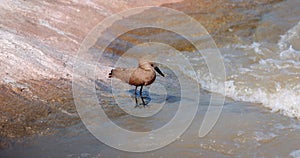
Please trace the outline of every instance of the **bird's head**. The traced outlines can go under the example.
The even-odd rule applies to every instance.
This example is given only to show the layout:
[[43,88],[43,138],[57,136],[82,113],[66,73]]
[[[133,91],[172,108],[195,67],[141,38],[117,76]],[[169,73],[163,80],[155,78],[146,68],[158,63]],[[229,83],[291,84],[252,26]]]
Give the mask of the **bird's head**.
[[143,60],[140,60],[139,63],[139,67],[145,70],[153,70],[153,69],[162,76],[165,77],[165,76],[158,67],[158,64],[156,63]]

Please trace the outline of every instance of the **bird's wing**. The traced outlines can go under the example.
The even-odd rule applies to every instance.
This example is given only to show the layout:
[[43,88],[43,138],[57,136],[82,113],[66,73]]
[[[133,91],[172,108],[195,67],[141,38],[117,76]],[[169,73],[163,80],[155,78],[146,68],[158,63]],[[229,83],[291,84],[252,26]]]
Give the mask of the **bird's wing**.
[[129,83],[130,78],[132,74],[135,70],[135,68],[116,68],[112,70],[110,74],[111,77],[113,78],[117,78],[127,83]]

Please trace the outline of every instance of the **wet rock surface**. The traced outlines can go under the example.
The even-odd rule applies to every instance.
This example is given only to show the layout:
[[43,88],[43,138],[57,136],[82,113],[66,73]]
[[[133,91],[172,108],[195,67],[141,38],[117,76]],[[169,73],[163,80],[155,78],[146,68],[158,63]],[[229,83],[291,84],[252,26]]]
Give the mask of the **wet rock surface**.
[[[27,88],[22,89],[20,88],[15,88],[9,85],[1,85],[0,89],[1,95],[1,105],[0,134],[1,140],[9,140],[6,138],[10,138],[14,139],[32,135],[47,135],[56,133],[58,129],[80,122],[79,116],[77,115],[72,96],[71,89],[71,81],[62,79],[58,80],[54,79],[49,79],[47,80],[32,80],[26,81]],[[5,141],[1,141],[2,147],[7,147]],[[20,80],[18,84],[23,83]]]
[[[0,135],[1,139],[0,148],[10,146],[5,140],[12,138],[20,138],[32,135],[45,135],[55,133],[56,129],[63,128],[76,123],[80,122],[76,110],[73,100],[71,88],[72,70],[76,54],[81,42],[89,31],[98,23],[106,17],[118,12],[132,7],[136,7],[146,5],[159,5],[163,2],[157,1],[148,2],[122,1],[36,1],[17,1],[3,0],[0,5],[0,41],[0,101],[1,111],[0,125],[1,130]],[[106,78],[106,73],[100,71],[100,78]]]
[[250,42],[253,38],[253,34],[258,24],[262,17],[262,15],[271,10],[274,5],[283,0],[256,0],[250,1],[242,0],[240,1],[226,0],[204,1],[198,0],[187,0],[177,3],[165,4],[161,6],[172,8],[183,12],[189,15],[201,23],[207,30],[212,36],[216,42],[219,46],[230,43],[237,43]]

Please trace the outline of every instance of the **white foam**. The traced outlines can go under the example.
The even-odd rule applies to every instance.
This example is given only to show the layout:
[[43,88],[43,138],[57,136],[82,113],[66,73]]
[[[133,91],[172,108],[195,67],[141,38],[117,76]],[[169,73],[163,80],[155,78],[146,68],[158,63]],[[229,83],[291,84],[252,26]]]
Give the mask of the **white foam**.
[[[235,81],[231,80],[225,82],[225,90],[226,96],[238,101],[244,101],[256,103],[261,103],[266,107],[270,108],[272,112],[279,112],[285,115],[292,117],[300,118],[300,94],[295,91],[288,89],[277,87],[277,92],[273,93],[267,92],[269,91],[262,89],[264,88],[254,88],[246,86],[237,85],[236,86]],[[203,88],[214,92],[221,93],[223,93],[217,88],[219,84],[201,80],[201,83]],[[212,87],[211,84],[215,84]]]
[[268,141],[274,139],[276,136],[277,138],[277,135],[273,133],[266,133],[259,131],[257,132],[255,132],[255,136],[254,136],[257,141]]
[[300,158],[300,150],[296,150],[292,151],[289,155],[294,158]]
[[299,38],[300,22],[300,20],[297,25],[296,25],[285,33],[286,34],[282,35],[278,43],[278,45],[281,51],[282,51],[286,49],[290,46],[290,41],[295,38]]
[[300,51],[294,49],[292,45],[290,45],[288,49],[284,50],[280,53],[280,58],[284,60],[285,59],[292,59],[298,61],[300,61]]

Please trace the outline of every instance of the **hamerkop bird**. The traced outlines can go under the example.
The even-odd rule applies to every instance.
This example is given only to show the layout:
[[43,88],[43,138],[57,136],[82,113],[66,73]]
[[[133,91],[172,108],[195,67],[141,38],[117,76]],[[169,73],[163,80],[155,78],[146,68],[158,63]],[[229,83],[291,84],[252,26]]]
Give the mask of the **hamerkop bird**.
[[109,78],[117,78],[131,85],[137,86],[135,88],[135,93],[136,95],[137,87],[141,86],[140,91],[140,95],[142,98],[142,92],[143,86],[146,86],[151,84],[155,81],[156,77],[156,75],[155,71],[159,73],[160,75],[164,77],[164,75],[156,65],[155,63],[144,60],[140,60],[137,68],[118,68],[112,69],[110,73],[109,74]]

